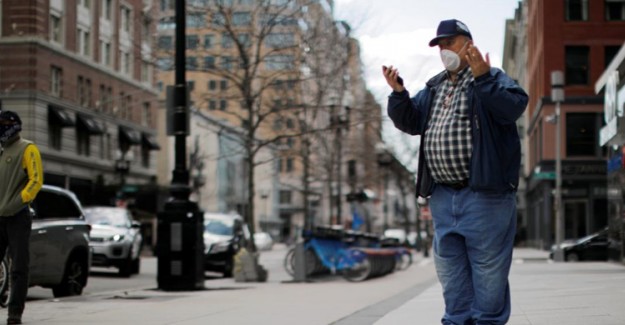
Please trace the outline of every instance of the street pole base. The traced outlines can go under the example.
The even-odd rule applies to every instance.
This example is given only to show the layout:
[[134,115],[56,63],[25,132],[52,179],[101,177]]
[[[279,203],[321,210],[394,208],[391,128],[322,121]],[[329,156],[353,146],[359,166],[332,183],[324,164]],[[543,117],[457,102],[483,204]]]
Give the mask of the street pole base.
[[564,251],[560,248],[556,248],[554,252],[553,259],[554,262],[566,262]]

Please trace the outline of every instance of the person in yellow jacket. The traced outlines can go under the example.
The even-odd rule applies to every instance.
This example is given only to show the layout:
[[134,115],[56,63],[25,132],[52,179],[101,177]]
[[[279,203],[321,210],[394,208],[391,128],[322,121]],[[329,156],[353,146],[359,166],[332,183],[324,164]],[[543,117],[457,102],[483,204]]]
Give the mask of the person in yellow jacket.
[[20,137],[22,123],[18,114],[12,111],[0,111],[0,260],[4,259],[7,252],[11,260],[10,281],[10,295],[8,305],[8,315],[7,324],[21,324],[28,288],[29,264],[29,245],[32,220],[30,205],[43,185],[43,175],[40,152],[35,144]]

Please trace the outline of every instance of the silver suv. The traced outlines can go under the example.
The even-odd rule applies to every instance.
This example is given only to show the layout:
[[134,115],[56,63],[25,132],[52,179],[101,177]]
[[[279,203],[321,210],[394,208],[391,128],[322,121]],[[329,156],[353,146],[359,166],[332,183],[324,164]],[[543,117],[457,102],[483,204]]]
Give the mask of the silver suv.
[[121,276],[129,277],[130,275],[139,273],[140,269],[140,259],[142,244],[142,236],[140,230],[140,223],[133,220],[131,212],[126,208],[106,206],[84,207],[87,222],[92,226],[90,241],[90,246],[93,251],[92,266],[111,267],[109,266],[117,267]]
[[[44,185],[31,205],[34,211],[30,241],[30,255],[29,286],[41,286],[45,288],[51,288],[55,297],[81,295],[88,278],[91,255],[89,247],[89,236],[90,226],[85,222],[84,215],[81,205],[73,192],[54,186]],[[0,266],[0,304],[4,305],[8,297],[8,267],[9,261],[6,257]]]

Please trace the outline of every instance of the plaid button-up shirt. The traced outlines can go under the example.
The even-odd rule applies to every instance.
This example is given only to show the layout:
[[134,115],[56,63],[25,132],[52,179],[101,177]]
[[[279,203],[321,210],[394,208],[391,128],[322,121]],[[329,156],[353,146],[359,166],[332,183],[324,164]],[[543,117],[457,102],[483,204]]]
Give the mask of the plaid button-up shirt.
[[440,183],[455,183],[469,178],[469,168],[472,149],[472,140],[470,118],[470,114],[466,92],[468,86],[474,79],[469,67],[459,73],[455,84],[448,78],[442,83],[439,90],[434,98],[432,116],[425,133],[425,159],[435,182]]

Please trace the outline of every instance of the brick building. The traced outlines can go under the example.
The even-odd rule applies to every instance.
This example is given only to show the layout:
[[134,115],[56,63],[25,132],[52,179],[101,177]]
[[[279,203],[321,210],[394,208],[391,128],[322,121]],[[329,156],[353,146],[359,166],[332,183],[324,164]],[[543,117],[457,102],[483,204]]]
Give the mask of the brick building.
[[[599,146],[599,132],[603,124],[603,94],[595,94],[594,85],[622,44],[625,37],[625,1],[594,1],[580,0],[546,1],[528,0],[527,5],[527,68],[525,77],[530,100],[526,115],[527,152],[525,158],[527,181],[527,242],[536,247],[549,248],[554,240],[554,224],[553,195],[555,183],[555,131],[560,132],[561,137],[562,179],[562,195],[565,239],[581,237],[607,226],[606,171],[606,148]],[[553,70],[563,70],[565,99],[561,106],[561,130],[556,130],[552,117],[556,105],[551,99],[550,75]]]
[[34,1],[2,0],[0,4],[0,102],[2,109],[14,110],[21,115],[24,125],[23,136],[35,142],[42,153],[45,183],[72,189],[84,204],[111,203],[110,188],[118,188],[124,183],[131,187],[151,182],[155,174],[153,151],[160,147],[155,140],[157,92],[153,90],[154,78],[151,55],[152,35],[154,31],[152,1],[133,0],[79,1],[44,0]]

